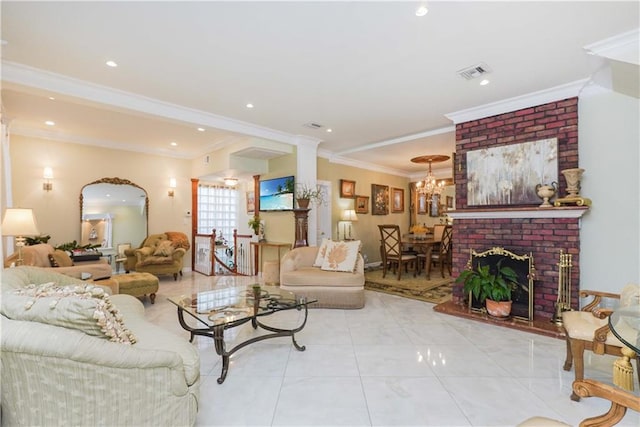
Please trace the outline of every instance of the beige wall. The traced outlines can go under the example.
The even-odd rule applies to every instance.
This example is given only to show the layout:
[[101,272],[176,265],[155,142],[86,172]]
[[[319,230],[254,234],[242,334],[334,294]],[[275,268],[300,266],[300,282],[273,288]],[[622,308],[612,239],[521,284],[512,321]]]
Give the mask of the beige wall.
[[[382,224],[398,224],[404,233],[408,233],[409,225],[409,178],[397,176],[335,163],[330,163],[327,159],[318,158],[318,179],[330,181],[332,185],[333,200],[332,205],[332,224],[337,224],[341,212],[345,209],[354,209],[354,199],[340,198],[339,184],[341,179],[348,179],[356,182],[355,190],[357,195],[369,196],[369,214],[358,214],[358,221],[352,224],[352,238],[362,240],[361,252],[367,255],[368,262],[377,262],[381,260],[379,249],[380,234],[377,225]],[[390,213],[386,215],[371,215],[371,184],[387,185],[391,187],[404,189],[405,200],[404,205],[405,209],[404,213]],[[333,228],[333,238],[337,239],[337,227]]]
[[[80,241],[81,233],[79,197],[82,188],[85,184],[106,177],[116,177],[129,180],[146,189],[150,200],[149,215],[149,233],[158,233],[166,231],[181,231],[190,235],[190,218],[185,218],[185,211],[191,210],[190,161],[139,153],[67,143],[13,135],[10,140],[10,146],[13,206],[33,208],[41,233],[51,235],[50,244],[56,245],[75,240]],[[44,166],[51,166],[54,174],[52,191],[47,192],[42,189]],[[170,176],[178,180],[174,198],[167,194]],[[190,252],[186,258],[190,259]]]

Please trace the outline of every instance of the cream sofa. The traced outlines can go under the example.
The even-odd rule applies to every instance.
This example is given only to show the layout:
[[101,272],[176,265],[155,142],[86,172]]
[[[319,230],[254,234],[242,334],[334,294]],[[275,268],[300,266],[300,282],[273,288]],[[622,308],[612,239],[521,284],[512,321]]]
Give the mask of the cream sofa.
[[[77,327],[80,315],[62,304],[77,301],[76,295],[67,299],[61,298],[54,309],[47,300],[37,300],[29,310],[48,316],[54,315],[55,320],[16,320],[29,304],[16,304],[18,298],[30,298],[15,294],[19,290],[29,290],[28,285],[54,282],[61,286],[84,283],[78,279],[33,267],[18,267],[2,270],[1,287],[2,294],[1,341],[2,425],[31,426],[86,426],[93,425],[116,426],[189,426],[194,424],[198,408],[200,377],[200,363],[198,350],[186,340],[145,320],[144,307],[138,299],[128,295],[113,295],[108,298],[121,314],[125,327],[134,335],[137,342],[130,344],[110,341],[107,337],[93,335],[87,326]],[[70,322],[69,318],[76,322],[71,326],[54,326],[55,322]],[[85,316],[84,322],[95,324],[94,316]]]
[[[26,246],[23,249],[23,265],[28,266],[32,266],[54,270],[56,272],[80,278],[81,273],[91,273],[91,280],[98,280],[110,278],[112,274],[112,269],[109,263],[103,258],[95,261],[89,261],[75,262],[70,266],[52,267],[48,256],[61,251],[57,251],[49,244],[43,243],[38,245]],[[5,268],[10,267],[18,258],[17,252],[7,258],[4,262]]]
[[320,247],[299,247],[288,252],[283,256],[280,266],[280,288],[293,292],[297,295],[305,296],[309,299],[318,299],[317,303],[310,305],[310,307],[323,308],[333,308],[354,309],[364,307],[364,260],[358,252],[355,271],[349,272],[326,271],[313,266]]

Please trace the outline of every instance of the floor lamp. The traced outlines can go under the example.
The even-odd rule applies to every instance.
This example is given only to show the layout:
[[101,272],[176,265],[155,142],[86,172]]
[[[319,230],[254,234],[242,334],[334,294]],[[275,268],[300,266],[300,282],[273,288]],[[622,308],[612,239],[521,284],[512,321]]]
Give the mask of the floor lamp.
[[2,235],[7,236],[12,236],[16,237],[16,246],[18,249],[18,259],[15,264],[19,266],[23,264],[22,248],[25,244],[25,236],[35,236],[40,234],[38,230],[35,218],[32,209],[20,208],[7,208],[2,223]]

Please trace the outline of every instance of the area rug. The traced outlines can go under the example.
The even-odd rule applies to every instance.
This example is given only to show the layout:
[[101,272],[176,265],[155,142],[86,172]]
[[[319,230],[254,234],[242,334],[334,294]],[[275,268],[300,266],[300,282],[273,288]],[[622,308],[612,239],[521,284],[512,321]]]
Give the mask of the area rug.
[[396,295],[438,304],[450,300],[452,296],[452,285],[453,279],[446,274],[444,279],[437,274],[432,274],[431,280],[427,280],[424,274],[414,278],[411,272],[403,274],[400,280],[397,279],[397,275],[392,272],[387,272],[386,277],[382,277],[382,269],[365,270],[365,289],[375,291]]

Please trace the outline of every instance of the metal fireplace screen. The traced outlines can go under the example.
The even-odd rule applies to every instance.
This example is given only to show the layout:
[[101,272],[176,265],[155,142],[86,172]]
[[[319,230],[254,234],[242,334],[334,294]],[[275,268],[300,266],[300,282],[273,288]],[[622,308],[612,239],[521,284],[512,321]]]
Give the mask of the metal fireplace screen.
[[[472,248],[470,251],[470,258],[467,264],[467,269],[476,269],[480,266],[490,265],[490,272],[494,272],[498,262],[503,259],[502,266],[507,266],[511,268],[517,273],[519,285],[515,291],[512,291],[512,317],[529,321],[533,320],[533,308],[534,286],[535,271],[532,254],[524,255],[517,255],[501,247],[495,247],[491,249],[477,254]],[[471,310],[478,311],[484,311],[484,305],[469,293],[469,306]]]

